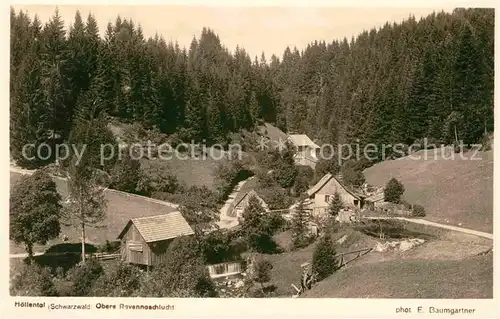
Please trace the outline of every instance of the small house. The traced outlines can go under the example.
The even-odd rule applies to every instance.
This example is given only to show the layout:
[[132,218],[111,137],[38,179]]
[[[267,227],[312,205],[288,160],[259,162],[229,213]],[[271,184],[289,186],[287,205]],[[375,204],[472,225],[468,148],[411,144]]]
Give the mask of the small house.
[[248,205],[248,201],[250,197],[254,196],[258,200],[262,207],[266,212],[270,211],[268,206],[266,202],[252,189],[252,190],[242,194],[236,198],[235,197],[234,206],[231,210],[230,209],[229,216],[234,217],[241,218],[244,211]]
[[344,186],[333,174],[326,174],[323,178],[306,192],[307,197],[308,207],[314,213],[322,213],[326,212],[331,201],[336,193],[338,193],[344,206],[353,208],[362,209],[364,206],[364,196],[353,191]]
[[176,211],[169,213],[160,215],[130,219],[118,237],[121,242],[121,257],[125,262],[130,263],[148,266],[154,266],[162,263],[167,258],[166,253],[169,245],[173,239],[181,236],[185,236],[194,234],[192,229],[180,212]]
[[319,158],[320,147],[310,139],[307,135],[303,134],[293,134],[288,136],[288,142],[295,148],[295,152],[294,159],[296,165],[303,165],[312,167],[314,169],[317,162]]

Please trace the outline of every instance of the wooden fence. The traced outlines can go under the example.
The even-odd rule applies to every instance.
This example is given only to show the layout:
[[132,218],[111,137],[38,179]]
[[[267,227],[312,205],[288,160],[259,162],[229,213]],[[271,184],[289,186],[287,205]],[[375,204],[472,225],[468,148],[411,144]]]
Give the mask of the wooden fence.
[[[334,256],[336,260],[340,258],[338,265],[338,269],[343,267],[349,263],[372,251],[373,248],[363,248],[365,249],[360,249],[358,250],[341,253]],[[356,256],[346,261],[347,260],[343,257],[347,255],[352,255],[355,254]]]

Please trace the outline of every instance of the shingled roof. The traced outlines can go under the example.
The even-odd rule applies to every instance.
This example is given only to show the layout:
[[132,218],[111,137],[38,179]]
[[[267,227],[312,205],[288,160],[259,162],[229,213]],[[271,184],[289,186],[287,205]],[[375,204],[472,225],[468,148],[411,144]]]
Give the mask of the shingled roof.
[[131,224],[134,224],[143,238],[147,242],[154,242],[166,240],[182,236],[195,234],[180,212],[176,211],[166,214],[146,217],[134,218],[129,220],[129,221],[118,237],[118,239],[121,239],[127,231]]

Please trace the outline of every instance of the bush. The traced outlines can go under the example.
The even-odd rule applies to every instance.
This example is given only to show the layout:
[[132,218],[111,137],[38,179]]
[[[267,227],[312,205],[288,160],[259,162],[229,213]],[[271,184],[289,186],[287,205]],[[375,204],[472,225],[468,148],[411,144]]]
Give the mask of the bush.
[[270,188],[258,189],[257,191],[262,198],[268,205],[270,210],[284,209],[288,208],[292,204],[292,199],[288,196],[287,191],[279,186],[269,187]]
[[298,166],[297,169],[297,176],[295,180],[294,189],[296,194],[299,195],[306,191],[309,187],[309,185],[312,180],[314,176],[314,172],[311,167],[307,166]]
[[334,175],[338,174],[340,171],[340,167],[337,160],[334,158],[326,160],[327,159],[322,159],[317,163],[315,167],[315,171],[316,179],[318,180],[322,177],[328,173],[330,173]]
[[254,261],[252,267],[253,265],[252,280],[255,282],[260,284],[262,290],[262,288],[264,283],[270,282],[271,278],[271,271],[273,268],[273,266],[269,261],[262,258],[259,258]]
[[103,275],[104,271],[102,265],[98,261],[94,259],[90,259],[85,262],[78,265],[69,272],[68,277],[72,283],[71,294],[73,296],[90,296],[92,291],[92,287],[97,280]]
[[391,180],[389,180],[384,189],[384,200],[388,202],[395,203],[400,203],[401,199],[401,197],[403,194],[405,190],[403,184],[393,177]]
[[15,275],[11,281],[10,294],[14,296],[59,296],[53,282],[53,279],[48,268],[40,266],[36,264],[24,264],[18,274]]
[[286,228],[286,221],[281,214],[273,213],[269,213],[271,214],[266,214],[263,223],[265,224],[265,228],[267,228],[271,234],[275,234],[277,232]]
[[203,255],[197,243],[193,237],[178,237],[172,241],[167,250],[167,258],[163,265],[155,267],[148,278],[141,284],[141,296],[148,297],[216,297],[217,293],[214,285],[209,276],[208,270],[205,265]]
[[417,217],[425,217],[426,213],[425,212],[425,208],[423,206],[416,204],[414,206],[413,204],[412,216]]
[[122,152],[122,160],[117,160],[111,171],[111,183],[110,187],[114,189],[130,193],[136,193],[137,189],[138,183],[141,177],[141,165],[139,161],[135,159],[131,158],[128,152]]
[[365,182],[365,178],[363,172],[362,174],[362,170],[357,170],[356,168],[348,166],[346,166],[341,169],[342,178],[344,183],[349,186],[359,187],[360,186]]
[[259,169],[256,174],[257,181],[259,189],[260,188],[268,188],[273,187],[277,185],[277,183],[274,179],[272,174],[268,173],[269,172],[265,169]]
[[105,275],[99,280],[96,283],[93,290],[93,295],[96,296],[119,297],[127,297],[136,296],[139,292],[142,276],[141,271],[135,266],[120,262],[118,266]]
[[313,273],[316,273],[318,281],[322,280],[332,274],[338,269],[336,260],[334,257],[336,253],[335,248],[332,242],[332,239],[328,233],[325,233],[318,243],[313,253],[312,267]]
[[241,160],[237,159],[231,159],[222,162],[215,167],[214,175],[219,184],[218,188],[219,198],[219,202],[222,202],[227,199],[228,196],[232,191],[235,185],[240,182],[248,178],[252,175],[252,172],[247,169],[245,165]]
[[240,260],[240,254],[245,251],[246,247],[242,247],[241,242],[235,241],[236,237],[233,233],[224,232],[219,230],[206,234],[202,239],[200,245],[204,256],[205,262],[209,264],[214,264],[234,260]]
[[293,165],[288,165],[282,164],[284,165],[280,165],[277,169],[273,171],[273,176],[274,178],[280,186],[286,189],[292,187],[295,183],[296,178],[298,173],[297,168]]
[[106,241],[104,245],[99,246],[98,251],[100,252],[109,253],[113,253],[117,251],[120,247],[121,243],[119,241],[115,241],[111,242],[107,240]]
[[268,253],[276,252],[278,246],[272,238],[273,232],[271,228],[272,224],[260,203],[256,197],[252,196],[248,199],[248,204],[243,212],[241,224],[242,234],[246,241],[249,248],[257,252]]
[[404,200],[400,200],[400,204],[402,204],[403,205],[405,209],[410,210],[412,210],[412,204],[411,204],[408,202]]
[[152,166],[142,171],[142,172],[137,183],[137,189],[136,193],[147,196],[149,196],[155,192],[176,193],[182,190],[182,186],[179,182],[176,176],[171,173],[163,168]]

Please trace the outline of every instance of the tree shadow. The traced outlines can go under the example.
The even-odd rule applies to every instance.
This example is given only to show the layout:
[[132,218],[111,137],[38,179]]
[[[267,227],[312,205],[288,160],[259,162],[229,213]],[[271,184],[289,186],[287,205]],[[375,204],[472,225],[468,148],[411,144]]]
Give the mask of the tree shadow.
[[[57,274],[58,269],[62,269],[65,274],[70,268],[72,268],[81,261],[81,243],[62,243],[54,245],[47,249],[43,255],[35,256],[34,261],[39,265],[44,267],[48,267],[52,273]],[[98,251],[97,247],[91,244],[85,244],[85,252],[90,254],[95,253]]]

